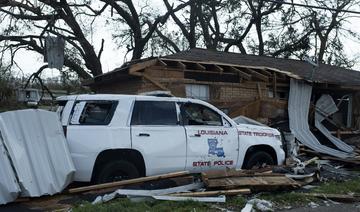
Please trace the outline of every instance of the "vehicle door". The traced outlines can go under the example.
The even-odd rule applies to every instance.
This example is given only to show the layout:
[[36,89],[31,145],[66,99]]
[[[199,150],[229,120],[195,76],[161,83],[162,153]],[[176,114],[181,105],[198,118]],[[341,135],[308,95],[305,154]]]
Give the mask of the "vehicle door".
[[131,126],[132,148],[140,151],[144,157],[144,159],[146,166],[146,174],[150,175],[166,173],[176,171],[180,171],[185,169],[186,153],[186,139],[184,127],[179,124],[179,108],[175,101],[168,101],[136,100],[134,106],[131,121]]
[[235,168],[238,155],[238,134],[235,126],[231,126],[230,122],[228,121],[212,108],[201,104],[188,102],[182,104],[181,109],[182,121],[186,130],[187,140],[187,155],[186,170],[193,172],[199,172],[211,169],[223,169],[226,167]]
[[[112,148],[116,138],[118,138],[121,134],[124,138],[122,131],[118,130],[114,130],[114,127],[110,125],[119,101],[97,100],[76,100],[71,113],[69,123],[67,127],[67,136],[70,152],[73,158],[76,170],[77,170],[75,174],[76,179],[87,180],[91,177],[91,173],[94,160],[102,149]],[[128,128],[127,140],[129,140],[128,146],[123,146],[130,148],[130,131]]]

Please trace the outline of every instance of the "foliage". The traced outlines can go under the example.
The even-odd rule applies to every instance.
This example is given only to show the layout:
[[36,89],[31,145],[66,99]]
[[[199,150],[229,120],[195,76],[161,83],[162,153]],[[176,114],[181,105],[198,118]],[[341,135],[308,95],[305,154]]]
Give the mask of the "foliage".
[[0,1],[0,17],[2,21],[0,27],[0,58],[4,57],[3,53],[8,52],[11,61],[14,55],[21,49],[31,50],[40,54],[45,54],[44,38],[48,36],[61,36],[66,40],[65,65],[81,78],[89,78],[103,73],[101,59],[106,44],[113,41],[95,40],[93,34],[105,31],[111,34],[114,41],[118,46],[126,49],[126,56],[134,60],[142,57],[162,55],[198,47],[223,51],[232,51],[285,58],[295,58],[302,59],[306,56],[315,57],[319,62],[346,67],[352,67],[356,61],[345,53],[344,44],[346,39],[352,39],[359,42],[359,35],[347,26],[347,21],[356,18],[346,11],[360,4],[358,0],[303,0],[297,2],[306,6],[301,7],[287,4],[283,1],[251,0],[240,1],[230,0],[164,0],[160,1],[150,0],[145,1],[131,0],[61,0],[57,1],[41,0],[34,1],[28,0],[20,1],[12,0]]

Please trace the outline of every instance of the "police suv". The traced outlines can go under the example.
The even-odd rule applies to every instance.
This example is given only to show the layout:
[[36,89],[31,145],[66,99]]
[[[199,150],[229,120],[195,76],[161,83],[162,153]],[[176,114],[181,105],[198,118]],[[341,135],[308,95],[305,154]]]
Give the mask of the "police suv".
[[75,179],[77,181],[100,183],[132,178],[166,173],[176,171],[187,170],[194,173],[209,170],[229,168],[246,169],[267,164],[271,165],[282,164],[285,158],[279,131],[270,127],[251,124],[238,124],[217,108],[201,100],[183,98],[130,95],[117,95],[97,94],[95,95],[78,95],[64,96],[57,99],[59,106],[58,112],[68,141],[71,154],[76,168]]

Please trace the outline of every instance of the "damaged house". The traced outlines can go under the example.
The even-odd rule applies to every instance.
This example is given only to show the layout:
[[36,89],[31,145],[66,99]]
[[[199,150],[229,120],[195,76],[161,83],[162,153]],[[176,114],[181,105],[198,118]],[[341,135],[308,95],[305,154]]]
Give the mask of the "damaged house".
[[[198,98],[207,101],[221,109],[231,117],[246,116],[273,127],[279,127],[287,131],[292,119],[288,116],[301,114],[307,118],[303,121],[310,124],[310,129],[316,134],[326,128],[330,134],[337,138],[345,138],[356,135],[360,125],[360,72],[339,67],[322,64],[316,66],[304,61],[288,59],[280,59],[264,56],[246,55],[201,49],[193,49],[171,55],[155,58],[148,58],[130,62],[112,71],[96,77],[84,83],[97,93],[137,94],[157,90],[170,91],[174,96]],[[306,89],[299,91],[300,87],[299,83],[309,87],[307,92],[303,93]],[[342,151],[351,152],[348,147],[339,145]],[[296,126],[297,116],[294,124],[290,127],[293,132]],[[323,104],[321,111],[317,106]],[[330,103],[330,108],[324,107]],[[320,122],[323,127],[318,127]],[[287,112],[290,108],[294,110]]]

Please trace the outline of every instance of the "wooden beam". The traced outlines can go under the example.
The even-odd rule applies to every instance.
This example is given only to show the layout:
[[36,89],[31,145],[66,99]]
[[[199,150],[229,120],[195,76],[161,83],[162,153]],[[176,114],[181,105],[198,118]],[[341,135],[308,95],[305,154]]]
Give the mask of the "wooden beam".
[[158,59],[153,59],[151,60],[146,61],[138,63],[137,63],[130,65],[129,70],[129,72],[130,74],[141,70],[146,68],[157,64],[158,63]]
[[[240,65],[235,65],[230,63],[216,62],[216,65],[229,66],[234,66],[238,68],[257,69],[264,69],[273,71],[279,73],[287,75],[289,77],[297,79],[303,79],[303,78],[295,74],[288,71],[281,70],[276,68],[264,66],[258,66]],[[163,60],[170,61],[178,61],[190,63],[195,61],[180,59],[174,59],[166,58],[162,58]],[[214,62],[212,61],[201,61],[201,64],[204,65],[214,65]]]
[[206,67],[198,63],[194,63],[195,67],[198,69],[202,70],[206,70]]
[[214,70],[219,71],[221,73],[225,70],[221,67],[215,64],[212,65],[212,66]]
[[161,66],[167,66],[167,65],[161,58],[157,58],[158,62]]
[[273,94],[274,98],[276,98],[277,92],[277,74],[275,71],[273,74]]
[[153,78],[142,72],[129,72],[130,75],[136,76],[143,77],[147,80],[154,84],[156,86],[163,90],[168,91],[170,90],[168,89],[160,83],[153,79]]
[[69,188],[68,193],[79,193],[87,191],[108,188],[112,187],[130,185],[140,183],[157,180],[165,179],[188,175],[190,173],[187,171],[181,171],[179,172],[175,172],[167,174],[151,176],[138,178],[127,180],[120,181],[116,182],[107,183],[95,185],[82,187],[70,189]]
[[263,74],[270,77],[272,76],[272,74],[269,70],[268,72],[266,68],[261,68],[263,69],[256,69],[258,70]]
[[269,82],[269,77],[266,76],[252,69],[248,68],[245,69],[248,70],[252,76],[253,76],[263,81],[268,82]]
[[175,61],[176,66],[181,69],[186,69],[186,65],[183,63],[179,61]]
[[258,82],[257,87],[258,91],[259,99],[262,99],[262,93],[260,84]]
[[243,78],[247,80],[251,80],[251,75],[247,73],[242,71],[239,69],[232,66],[229,66],[229,69],[232,71],[236,72]]
[[169,91],[167,88],[160,83],[155,80],[149,76],[145,74],[143,74],[143,77],[158,87],[163,90],[168,91]]
[[[201,73],[215,74],[219,74],[217,75],[222,74],[220,73],[216,71],[199,70],[186,69],[185,68],[184,72],[188,72]],[[239,76],[235,73],[231,72],[224,72],[226,73],[221,73],[224,75]]]

